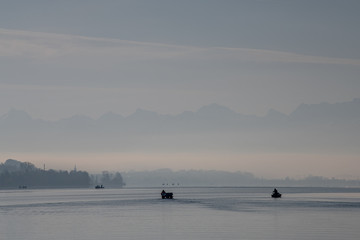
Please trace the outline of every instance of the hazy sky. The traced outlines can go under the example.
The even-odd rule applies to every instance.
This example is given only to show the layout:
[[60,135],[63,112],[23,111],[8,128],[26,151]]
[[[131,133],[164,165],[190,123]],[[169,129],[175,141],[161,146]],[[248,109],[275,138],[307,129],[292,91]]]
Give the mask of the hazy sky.
[[229,107],[238,112],[263,115],[271,108],[287,113],[302,103],[314,103],[347,101],[359,96],[360,88],[360,30],[360,1],[303,1],[274,0],[270,1],[214,1],[210,0],[160,1],[38,1],[1,1],[0,16],[0,113],[5,113],[11,108],[26,110],[33,116],[48,119],[56,119],[74,114],[84,114],[96,117],[110,110],[127,115],[141,108],[167,113],[179,113],[185,110],[195,110],[203,105],[215,102]]
[[0,116],[13,108],[27,111],[32,117],[53,120],[77,114],[87,115],[96,118],[105,112],[112,111],[127,116],[139,108],[174,114],[189,110],[196,110],[205,104],[216,103],[226,106],[239,113],[264,115],[271,107],[287,114],[303,103],[337,102],[348,101],[360,97],[360,0],[301,0],[297,1],[281,0],[184,0],[180,1],[158,0],[94,1],[90,0],[76,1],[0,0]]

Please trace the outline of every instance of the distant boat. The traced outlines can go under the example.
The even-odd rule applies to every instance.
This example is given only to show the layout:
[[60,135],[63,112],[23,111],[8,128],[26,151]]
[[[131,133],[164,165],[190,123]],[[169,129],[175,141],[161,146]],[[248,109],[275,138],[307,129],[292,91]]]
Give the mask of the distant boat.
[[281,198],[282,194],[279,193],[276,188],[273,190],[273,192],[271,196],[273,198]]
[[106,188],[102,185],[97,185],[96,184],[95,189],[101,189]]
[[168,193],[163,190],[162,189],[161,195],[162,199],[173,199],[173,193],[168,192]]

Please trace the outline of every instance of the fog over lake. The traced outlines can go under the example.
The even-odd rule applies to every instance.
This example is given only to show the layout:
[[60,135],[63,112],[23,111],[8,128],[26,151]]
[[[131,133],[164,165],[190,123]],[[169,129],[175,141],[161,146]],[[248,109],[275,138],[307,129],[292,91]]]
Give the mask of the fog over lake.
[[264,116],[245,115],[234,111],[226,107],[215,104],[204,106],[196,111],[188,111],[175,115],[166,115],[139,109],[127,117],[110,111],[96,119],[85,116],[76,115],[69,118],[52,121],[32,118],[28,112],[12,109],[0,119],[2,157],[14,158],[18,160],[31,162],[39,167],[45,164],[50,168],[59,169],[71,169],[76,165],[87,171],[99,173],[104,170],[115,171],[140,171],[167,168],[175,170],[213,170],[249,172],[259,177],[272,178],[304,178],[311,175],[347,179],[360,179],[357,170],[359,149],[358,145],[360,133],[360,102],[358,98],[351,101],[339,103],[301,104],[293,112],[288,115],[272,109]]

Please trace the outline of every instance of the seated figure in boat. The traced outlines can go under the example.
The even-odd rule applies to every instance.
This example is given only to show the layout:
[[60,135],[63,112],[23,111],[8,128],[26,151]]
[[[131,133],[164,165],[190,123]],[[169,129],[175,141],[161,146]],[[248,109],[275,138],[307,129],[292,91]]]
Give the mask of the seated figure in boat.
[[281,196],[281,195],[275,187],[273,191],[273,192],[271,196],[271,197],[276,198],[280,198]]

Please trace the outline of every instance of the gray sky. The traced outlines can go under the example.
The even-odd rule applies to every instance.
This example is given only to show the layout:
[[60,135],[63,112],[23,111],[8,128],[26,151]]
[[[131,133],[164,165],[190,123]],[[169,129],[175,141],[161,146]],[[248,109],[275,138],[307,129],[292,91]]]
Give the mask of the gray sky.
[[263,115],[271,108],[287,113],[302,103],[314,103],[347,101],[359,96],[360,34],[358,30],[360,3],[356,1],[251,1],[199,1],[86,1],[1,1],[0,16],[0,113],[6,113],[10,107],[28,111],[32,116],[47,119],[56,119],[74,114],[83,114],[96,117],[110,110],[127,115],[139,108],[144,108],[164,113],[180,113],[185,110],[195,110],[203,105],[215,102],[242,113]]
[[279,0],[234,0],[132,1],[89,0],[69,1],[25,1],[0,0],[0,116],[13,108],[27,111],[32,117],[55,120],[77,114],[87,115],[96,118],[108,111],[129,115],[139,108],[165,113],[176,114],[188,110],[196,110],[205,104],[216,103],[226,106],[239,113],[263,115],[272,108],[288,114],[302,103],[341,102],[360,97],[360,30],[360,0],[301,0],[297,1]]

